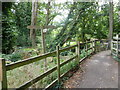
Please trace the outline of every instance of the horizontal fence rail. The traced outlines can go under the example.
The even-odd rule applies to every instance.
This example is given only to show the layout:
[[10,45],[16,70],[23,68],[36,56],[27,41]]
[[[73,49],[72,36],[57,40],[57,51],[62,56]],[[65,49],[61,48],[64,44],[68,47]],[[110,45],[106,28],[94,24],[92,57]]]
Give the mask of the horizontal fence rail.
[[[7,85],[7,71],[12,70],[19,67],[30,64],[34,62],[36,62],[44,59],[45,58],[52,56],[57,56],[57,65],[43,73],[35,78],[25,83],[18,87],[16,88],[19,90],[28,88],[32,85],[36,83],[40,80],[47,76],[53,72],[57,70],[58,76],[58,78],[51,83],[51,84],[46,87],[47,88],[51,87],[51,86],[57,82],[60,83],[61,79],[65,74],[69,72],[68,70],[66,73],[65,73],[61,75],[60,72],[60,68],[65,65],[72,61],[72,60],[76,59],[79,65],[79,62],[83,61],[83,59],[84,59],[89,55],[87,54],[85,58],[80,59],[80,46],[84,45],[86,46],[85,51],[87,52],[88,50],[92,50],[92,54],[93,53],[97,51],[97,47],[100,47],[101,42],[100,41],[102,40],[93,40],[95,41],[90,41],[83,43],[81,43],[77,42],[77,44],[72,46],[60,49],[59,50],[59,46],[57,46],[56,50],[52,52],[51,52],[41,55],[26,59],[16,62],[15,63],[6,65],[5,63],[5,59],[1,59],[0,62],[0,80],[2,88],[2,89],[6,89],[8,88]],[[76,55],[69,59],[63,62],[60,62],[60,53],[71,49],[74,49],[77,48],[76,51]],[[103,40],[101,41],[106,41],[104,40]]]

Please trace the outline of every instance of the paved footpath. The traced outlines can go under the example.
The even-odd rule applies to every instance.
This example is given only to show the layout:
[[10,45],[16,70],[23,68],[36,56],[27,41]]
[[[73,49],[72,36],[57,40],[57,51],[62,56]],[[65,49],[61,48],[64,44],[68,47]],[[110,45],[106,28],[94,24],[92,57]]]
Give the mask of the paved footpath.
[[82,73],[81,70],[79,70],[75,73],[74,74],[71,78],[64,83],[64,87],[69,88],[118,88],[118,62],[113,59],[112,58],[110,55],[110,51],[104,51],[100,52],[92,56],[91,58],[87,59],[86,60],[81,66],[83,71]]

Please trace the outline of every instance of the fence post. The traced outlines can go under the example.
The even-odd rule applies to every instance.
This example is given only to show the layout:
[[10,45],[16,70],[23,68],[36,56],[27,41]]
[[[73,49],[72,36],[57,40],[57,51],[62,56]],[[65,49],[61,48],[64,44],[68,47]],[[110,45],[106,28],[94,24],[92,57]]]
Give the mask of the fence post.
[[111,51],[111,55],[113,55],[112,50],[113,52],[113,40],[111,40],[111,49],[110,47]]
[[95,40],[95,53],[96,53],[98,49],[97,40]]
[[101,41],[99,40],[98,52],[100,52],[101,48]]
[[94,39],[92,42],[92,53],[94,53]]
[[118,45],[119,47],[118,40],[119,38],[117,34],[116,39],[117,37],[117,41],[116,46],[117,44],[116,53],[117,58],[118,56],[118,48],[119,50]]
[[0,59],[0,76],[1,88],[2,90],[4,90],[2,89],[7,90],[7,79],[6,68],[5,59],[1,58]]
[[77,45],[76,52],[77,56],[78,54],[77,61],[79,65],[80,55],[80,42],[78,40]]
[[87,41],[85,47],[86,45],[86,58],[88,56],[88,52]]
[[58,78],[58,84],[60,84],[60,57],[59,46],[56,46],[56,50],[57,60],[57,66]]
[[96,53],[96,40],[94,40],[94,53]]

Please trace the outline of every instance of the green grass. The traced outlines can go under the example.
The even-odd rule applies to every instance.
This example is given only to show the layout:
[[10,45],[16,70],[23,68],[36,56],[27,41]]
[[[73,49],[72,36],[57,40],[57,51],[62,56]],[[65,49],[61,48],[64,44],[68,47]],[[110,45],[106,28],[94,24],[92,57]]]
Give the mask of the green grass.
[[41,52],[36,49],[30,48],[22,48],[18,50],[17,50],[14,52],[10,54],[5,55],[7,54],[0,54],[0,58],[1,57],[7,60],[8,61],[17,62],[15,61],[21,60],[35,56],[39,55],[40,53]]
[[[17,68],[13,70],[7,71],[8,86],[9,88],[13,88],[18,87],[24,83],[36,77],[44,72],[44,61],[42,60],[28,65],[23,66],[19,68]],[[47,78],[47,77],[40,81],[39,82],[40,86],[38,85],[37,84],[32,86],[34,87],[38,87],[38,86],[41,88],[43,88],[55,79],[56,79],[57,75],[57,73],[54,73],[50,75],[50,78],[52,79]],[[47,66],[48,66],[49,69],[56,65],[56,59],[57,58],[53,57],[49,58],[46,60],[49,61]],[[65,60],[70,58],[71,57],[73,56],[60,56],[61,60],[61,62],[65,61]],[[52,58],[53,58],[53,61],[51,61],[51,59]],[[67,68],[68,68],[67,66],[66,69],[64,70],[68,70]]]
[[[17,68],[13,70],[7,72],[8,87],[10,88],[14,88],[18,87],[28,81],[36,77],[44,72],[44,58],[43,60],[27,65],[23,66],[19,68]],[[57,73],[56,71],[52,73],[38,82],[32,86],[30,87],[35,88],[43,88],[47,86],[49,84],[54,80],[57,78]],[[75,58],[74,60],[65,65],[60,69],[61,73],[62,74],[70,70],[70,69],[75,67],[78,63]],[[47,59],[48,65],[47,65],[49,69],[56,65],[57,65],[57,58],[55,57],[48,57]],[[76,54],[69,51],[69,55],[68,53],[67,56],[60,56],[60,58],[61,62],[65,62],[63,61],[67,60],[75,55]],[[81,53],[83,53],[79,56],[82,58],[86,56],[86,54],[85,50],[82,50]],[[86,53],[90,54],[92,51],[90,50]]]

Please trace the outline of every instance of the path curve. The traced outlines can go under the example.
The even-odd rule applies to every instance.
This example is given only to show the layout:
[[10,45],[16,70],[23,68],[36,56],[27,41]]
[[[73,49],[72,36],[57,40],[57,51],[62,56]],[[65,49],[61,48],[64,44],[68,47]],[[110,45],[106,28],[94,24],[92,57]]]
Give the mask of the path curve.
[[74,74],[71,78],[64,83],[64,87],[67,88],[118,88],[118,62],[112,59],[112,57],[110,55],[110,51],[103,51],[96,54],[91,57],[92,58],[86,59],[86,60],[81,66],[83,71],[81,74],[81,70],[79,70],[75,73]]

